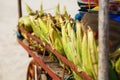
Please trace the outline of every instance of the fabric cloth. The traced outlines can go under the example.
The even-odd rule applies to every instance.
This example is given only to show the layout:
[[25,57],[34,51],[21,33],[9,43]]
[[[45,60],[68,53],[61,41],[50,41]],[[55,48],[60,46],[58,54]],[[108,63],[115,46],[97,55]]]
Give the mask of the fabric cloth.
[[109,17],[114,20],[118,22],[120,22],[120,15],[118,14],[109,14]]
[[[88,0],[77,0],[77,2],[81,3],[85,3],[88,4]],[[90,0],[90,3],[93,4],[94,2],[94,0]]]
[[[109,17],[114,20],[118,22],[120,22],[120,14],[109,14]],[[75,15],[75,20],[79,20],[79,22],[82,18],[85,12],[80,11],[80,12]]]

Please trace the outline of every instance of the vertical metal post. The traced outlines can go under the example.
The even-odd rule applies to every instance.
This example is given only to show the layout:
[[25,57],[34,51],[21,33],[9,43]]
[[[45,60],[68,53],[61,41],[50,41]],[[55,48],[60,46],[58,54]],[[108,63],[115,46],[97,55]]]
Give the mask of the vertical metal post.
[[21,0],[18,0],[18,16],[19,18],[22,17],[22,5]]
[[99,59],[98,63],[99,61],[98,66],[98,80],[109,80],[108,73],[108,58],[109,48],[108,44],[109,38],[109,31],[108,16],[109,2],[109,0],[99,0],[99,29],[98,27],[99,31]]

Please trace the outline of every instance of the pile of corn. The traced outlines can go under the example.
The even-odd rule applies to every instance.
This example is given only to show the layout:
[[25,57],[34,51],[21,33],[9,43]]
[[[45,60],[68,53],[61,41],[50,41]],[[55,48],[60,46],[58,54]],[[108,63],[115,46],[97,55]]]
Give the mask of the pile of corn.
[[[67,12],[65,7],[64,6],[63,13],[60,13],[60,9],[59,5],[57,5],[54,16],[49,13],[45,13],[41,3],[40,10],[35,12],[26,4],[26,8],[28,15],[26,16],[24,16],[19,19],[18,24],[19,27],[23,26],[27,32],[33,33],[39,38],[46,44],[49,44],[52,48],[57,50],[59,52],[69,60],[74,63],[77,67],[79,72],[83,71],[89,75],[93,80],[97,80],[98,74],[98,44],[94,37],[94,34],[91,28],[88,25],[88,29],[84,30],[83,28],[84,26],[81,22],[77,21],[74,21],[74,20]],[[113,77],[109,79],[112,80],[118,80],[118,76],[120,73],[120,47],[116,52],[111,55],[110,56],[109,61],[110,59],[110,76],[112,76]],[[83,80],[82,77],[79,76],[72,70],[73,75],[75,80]],[[75,32],[74,27],[76,27],[76,31]],[[26,37],[23,33],[24,38],[26,38]],[[58,60],[61,62],[59,59]]]

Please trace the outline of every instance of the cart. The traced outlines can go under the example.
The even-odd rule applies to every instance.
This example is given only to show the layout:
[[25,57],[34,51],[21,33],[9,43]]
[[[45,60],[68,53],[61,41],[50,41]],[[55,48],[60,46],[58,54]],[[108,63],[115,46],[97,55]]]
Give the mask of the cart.
[[[93,80],[92,78],[88,76],[85,72],[79,72],[76,66],[74,65],[76,64],[74,64],[63,56],[57,51],[50,46],[51,45],[45,44],[44,43],[44,42],[38,38],[36,36],[32,35],[21,27],[19,29],[18,27],[18,32],[21,33],[21,32],[25,34],[26,34],[27,37],[31,38],[44,47],[44,51],[42,55],[39,55],[35,52],[30,49],[28,45],[30,45],[25,41],[23,41],[25,40],[18,37],[17,38],[18,42],[28,53],[29,57],[31,57],[34,59],[29,63],[27,75],[27,80],[68,80],[69,77],[69,80],[73,80],[73,76],[65,73],[66,72],[65,67],[68,66],[73,70],[74,70],[74,72],[80,76],[85,80]],[[64,64],[64,67],[61,67],[59,63],[53,60],[48,60],[48,56],[46,54],[46,50],[49,50],[53,54],[59,58]],[[22,15],[21,4],[21,0],[18,0],[18,3],[19,17],[23,16]]]
[[[73,76],[69,74],[66,74],[65,71],[65,67],[66,65],[70,67],[72,69],[80,76],[85,80],[92,80],[92,78],[88,76],[85,72],[78,72],[77,67],[70,61],[63,56],[57,51],[47,44],[44,44],[44,42],[38,38],[36,36],[32,35],[23,28],[21,27],[19,28],[18,29],[18,35],[22,32],[22,33],[26,34],[27,37],[31,38],[44,47],[44,50],[43,55],[39,55],[34,51],[31,50],[28,45],[29,45],[29,43],[23,39],[18,36],[17,37],[17,40],[20,45],[28,52],[29,57],[32,57],[33,58],[29,64],[27,74],[27,80],[67,80],[69,77],[69,80],[73,80]],[[46,50],[48,50],[54,54],[56,56],[62,61],[63,61],[64,65],[64,67],[61,67],[59,63],[53,60],[49,60],[48,57],[47,55],[46,57]],[[21,1],[22,0],[18,0],[18,9],[19,17],[21,17],[22,16]]]

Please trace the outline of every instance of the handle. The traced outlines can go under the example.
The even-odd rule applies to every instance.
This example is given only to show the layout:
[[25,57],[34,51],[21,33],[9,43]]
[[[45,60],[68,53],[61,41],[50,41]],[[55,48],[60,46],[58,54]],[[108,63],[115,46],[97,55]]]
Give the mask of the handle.
[[22,7],[21,0],[18,0],[18,18],[22,17]]

